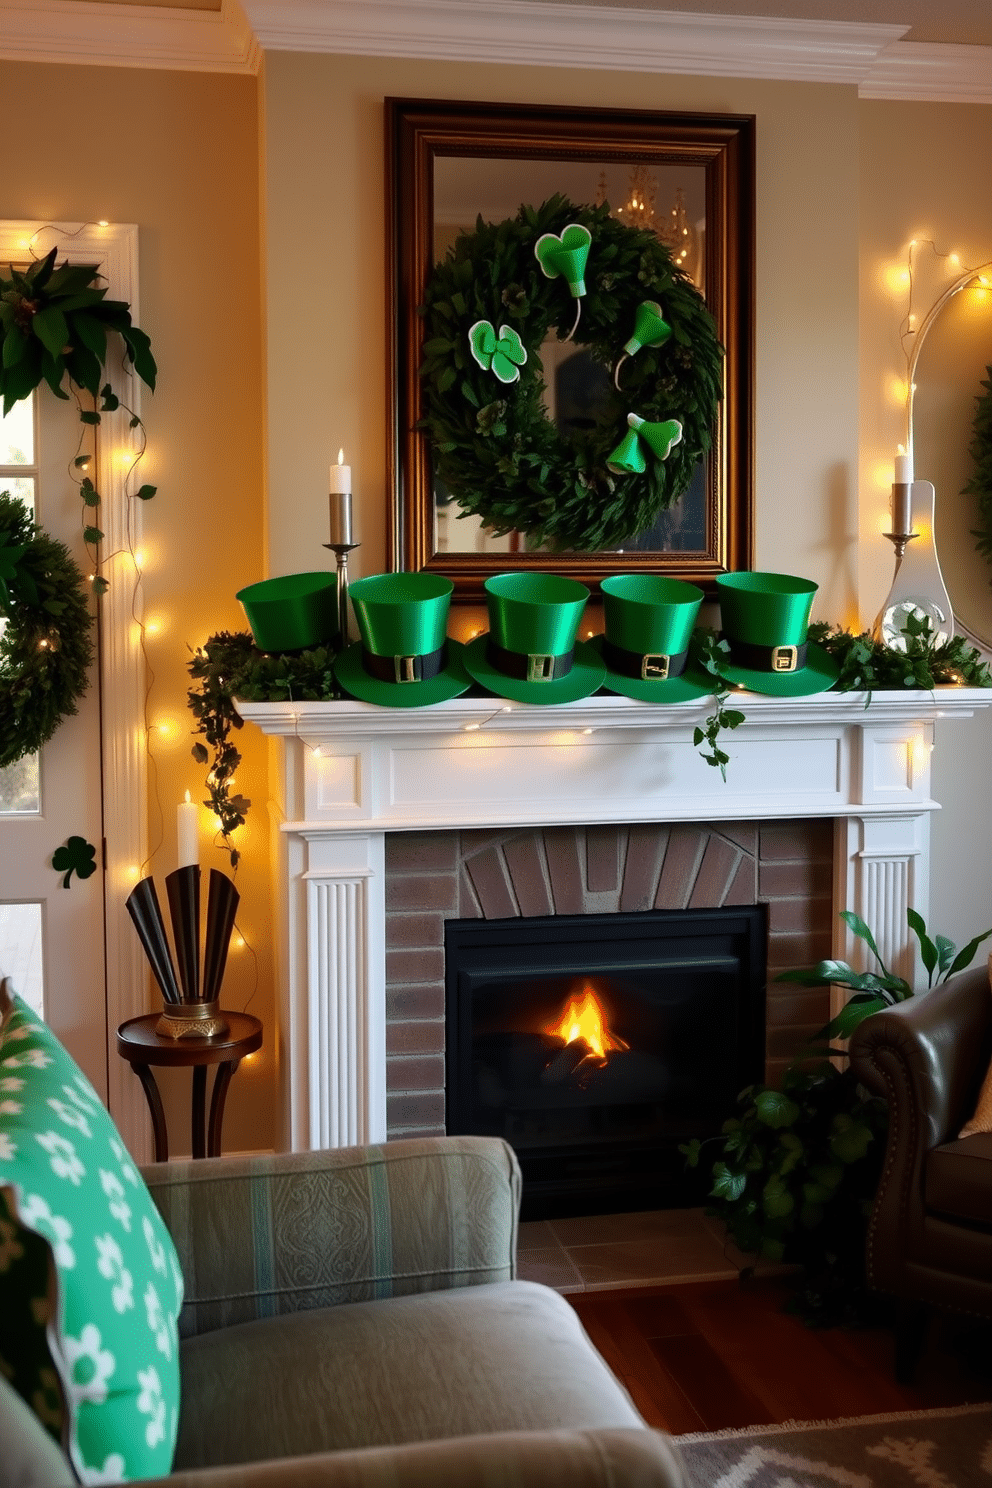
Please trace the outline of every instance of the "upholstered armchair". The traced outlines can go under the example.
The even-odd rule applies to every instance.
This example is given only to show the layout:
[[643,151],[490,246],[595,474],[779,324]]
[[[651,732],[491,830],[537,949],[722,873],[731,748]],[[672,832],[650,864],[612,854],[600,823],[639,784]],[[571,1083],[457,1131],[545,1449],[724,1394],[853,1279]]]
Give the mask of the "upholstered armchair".
[[[992,1133],[979,1131],[964,1137],[957,1135],[974,1113],[992,1055],[992,995],[988,970],[984,966],[961,973],[939,988],[872,1015],[859,1026],[849,1043],[852,1066],[864,1085],[885,1097],[889,1110],[889,1132],[883,1171],[872,1209],[867,1238],[867,1272],[870,1286],[911,1303],[932,1305],[992,1317]],[[905,1377],[911,1372],[923,1325],[920,1314],[902,1333],[896,1369]]]
[[[496,1139],[460,1137],[399,1141],[379,1147],[244,1159],[224,1158],[153,1165],[142,1173],[174,1240],[186,1283],[180,1323],[181,1410],[174,1469],[171,1488],[277,1487],[361,1488],[363,1484],[462,1486],[468,1483],[531,1485],[681,1485],[682,1475],[667,1437],[648,1428],[589,1342],[568,1303],[549,1289],[514,1279],[520,1173],[512,1150]],[[25,1432],[46,1435],[0,1375],[0,1486],[51,1488],[76,1481],[50,1436],[40,1444],[40,1459],[18,1446]]]

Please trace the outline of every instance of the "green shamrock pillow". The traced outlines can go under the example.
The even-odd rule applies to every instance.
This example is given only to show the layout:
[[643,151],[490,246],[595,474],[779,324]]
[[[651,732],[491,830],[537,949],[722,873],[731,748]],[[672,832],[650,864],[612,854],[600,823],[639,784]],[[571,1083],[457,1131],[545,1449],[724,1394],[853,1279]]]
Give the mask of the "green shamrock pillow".
[[94,1089],[49,1030],[3,982],[0,995],[0,1369],[60,1442],[83,1484],[106,1484],[167,1475],[171,1469],[179,1409],[177,1320],[184,1286],[173,1244],[146,1187]]

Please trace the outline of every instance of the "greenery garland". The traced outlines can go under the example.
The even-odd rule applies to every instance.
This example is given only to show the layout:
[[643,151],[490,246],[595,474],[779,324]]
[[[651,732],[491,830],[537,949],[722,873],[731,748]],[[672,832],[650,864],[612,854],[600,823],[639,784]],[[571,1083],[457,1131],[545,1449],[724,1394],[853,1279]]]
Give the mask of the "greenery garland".
[[7,622],[0,638],[0,768],[6,768],[49,741],[63,718],[76,713],[78,700],[88,688],[88,668],[93,658],[91,631],[93,618],[88,608],[82,574],[65,545],[42,532],[21,501],[0,492],[0,611]]
[[[258,651],[249,633],[219,632],[193,655],[187,670],[198,685],[188,691],[188,704],[197,721],[192,756],[202,765],[212,760],[207,777],[208,796],[205,801],[220,821],[223,842],[235,867],[239,857],[230,840],[230,833],[244,823],[251,800],[230,791],[230,781],[242,758],[230,739],[231,730],[244,727],[233,698],[249,701],[328,700],[340,695],[333,676],[334,652],[324,646],[297,653],[270,654]],[[841,665],[835,691],[865,691],[869,706],[872,690],[927,689],[950,684],[992,688],[992,673],[977,651],[958,635],[940,647],[930,645],[928,622],[908,620],[906,628],[907,651],[894,653],[867,633],[857,635],[820,621],[809,625],[809,638],[829,652]],[[722,671],[729,660],[729,646],[713,631],[700,628],[694,635],[694,661],[712,678],[713,710],[693,734],[702,758],[725,777],[729,757],[719,744],[720,735],[745,723],[745,713],[726,704],[739,696]]]
[[977,540],[976,549],[992,564],[992,364],[986,368],[987,378],[980,382],[985,392],[977,397],[972,440],[969,451],[975,466],[974,472],[961,494],[977,496],[980,527],[971,530]]
[[[479,220],[474,233],[462,234],[430,278],[422,311],[426,325],[422,374],[426,412],[421,425],[429,436],[436,474],[456,495],[462,510],[478,515],[494,532],[525,531],[536,545],[562,549],[595,550],[616,547],[648,527],[687,490],[696,464],[709,449],[721,387],[722,352],[711,316],[699,294],[654,233],[618,222],[606,206],[577,206],[559,194],[538,208],[523,205],[515,217],[493,225]],[[534,254],[541,235],[559,234],[572,223],[591,232],[585,294],[574,341],[611,373],[606,411],[593,428],[567,440],[548,418],[541,400],[545,380],[538,350],[550,330],[568,336],[576,307],[563,276],[546,277]],[[627,432],[629,412],[650,422],[680,421],[683,435],[664,461],[649,453],[643,474],[614,474],[606,460]],[[474,356],[469,333],[480,321],[515,335],[519,379],[506,384]],[[657,301],[672,335],[660,346],[646,345],[623,362],[618,391],[611,374],[634,327],[636,307],[646,301]]]

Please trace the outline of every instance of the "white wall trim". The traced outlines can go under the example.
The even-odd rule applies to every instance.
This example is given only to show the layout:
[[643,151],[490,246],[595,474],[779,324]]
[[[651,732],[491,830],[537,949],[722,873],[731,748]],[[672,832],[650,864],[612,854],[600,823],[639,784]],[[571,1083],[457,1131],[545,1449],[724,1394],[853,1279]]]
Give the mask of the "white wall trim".
[[0,59],[256,74],[265,50],[589,68],[599,70],[740,77],[853,84],[862,98],[992,103],[992,47],[905,43],[906,26],[679,13],[630,7],[548,3],[544,0],[277,0],[223,0],[219,11],[105,4],[95,0],[0,0]]
[[[109,1109],[131,1152],[142,1162],[150,1158],[149,1129],[143,1094],[128,1064],[117,1055],[115,1033],[120,1021],[147,1011],[148,968],[124,906],[134,882],[133,869],[145,860],[147,779],[144,721],[145,667],[140,645],[141,592],[133,590],[133,567],[121,551],[141,538],[142,503],[131,499],[124,490],[127,465],[120,453],[138,446],[125,409],[103,414],[97,444],[97,488],[102,496],[98,522],[105,534],[103,552],[122,555],[105,566],[110,588],[99,601],[101,621],[102,738],[106,859],[104,886],[107,939],[107,1051]],[[129,303],[135,324],[140,324],[138,297],[138,230],[136,226],[0,220],[0,263],[24,261],[31,246],[38,257],[58,245],[60,261],[98,265],[112,297]],[[135,378],[124,394],[131,408],[140,414],[140,383]]]
[[0,0],[0,59],[9,60],[243,73],[257,73],[260,58],[256,40],[237,0],[223,0],[220,11],[180,10],[164,6],[141,7],[76,0]]

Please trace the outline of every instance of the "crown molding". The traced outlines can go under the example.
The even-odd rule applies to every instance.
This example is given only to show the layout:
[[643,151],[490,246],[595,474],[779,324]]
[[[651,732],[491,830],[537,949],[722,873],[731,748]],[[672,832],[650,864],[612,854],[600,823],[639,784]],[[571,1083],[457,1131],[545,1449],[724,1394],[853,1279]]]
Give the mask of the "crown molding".
[[642,8],[527,0],[250,0],[223,0],[219,11],[101,3],[97,0],[0,0],[0,59],[255,73],[265,50],[529,65],[852,84],[865,99],[992,103],[992,47],[905,43],[906,26],[679,13]]
[[237,0],[223,0],[220,11],[99,3],[94,0],[0,0],[0,59],[61,64],[81,64],[242,73],[257,73],[261,55],[255,37]]
[[349,54],[578,67],[626,71],[720,75],[859,83],[881,50],[906,32],[903,26],[814,22],[667,12],[639,8],[550,3],[545,0],[364,0],[360,5],[351,0],[244,0],[247,17],[263,50],[326,51]]
[[888,47],[873,66],[858,91],[863,98],[913,101],[923,99],[936,102],[992,103],[992,47],[896,42]]

